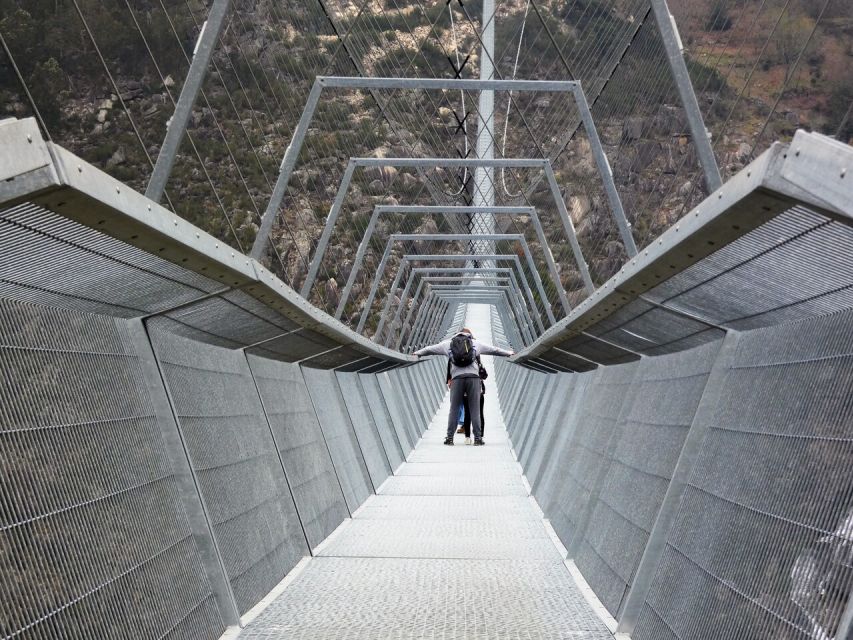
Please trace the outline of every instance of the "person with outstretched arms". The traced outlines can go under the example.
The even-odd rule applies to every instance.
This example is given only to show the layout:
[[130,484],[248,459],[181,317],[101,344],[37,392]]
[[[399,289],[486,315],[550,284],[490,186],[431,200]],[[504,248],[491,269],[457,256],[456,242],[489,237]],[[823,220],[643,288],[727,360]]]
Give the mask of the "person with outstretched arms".
[[460,407],[468,395],[467,406],[471,416],[471,422],[475,436],[474,446],[483,446],[480,407],[481,384],[479,356],[492,355],[504,357],[513,356],[514,352],[475,340],[470,329],[464,328],[449,340],[422,348],[413,354],[419,357],[430,355],[443,355],[449,358],[451,365],[450,409],[449,413],[447,435],[444,445],[452,445]]

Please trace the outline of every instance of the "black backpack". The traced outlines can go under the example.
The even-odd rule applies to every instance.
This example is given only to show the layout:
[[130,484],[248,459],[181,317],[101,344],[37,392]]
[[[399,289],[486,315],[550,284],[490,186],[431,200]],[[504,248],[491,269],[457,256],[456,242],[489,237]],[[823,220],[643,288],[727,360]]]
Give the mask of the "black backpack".
[[450,344],[451,359],[454,365],[458,367],[466,367],[472,364],[475,359],[475,353],[473,345],[473,341],[470,335],[464,333],[460,333],[453,337]]

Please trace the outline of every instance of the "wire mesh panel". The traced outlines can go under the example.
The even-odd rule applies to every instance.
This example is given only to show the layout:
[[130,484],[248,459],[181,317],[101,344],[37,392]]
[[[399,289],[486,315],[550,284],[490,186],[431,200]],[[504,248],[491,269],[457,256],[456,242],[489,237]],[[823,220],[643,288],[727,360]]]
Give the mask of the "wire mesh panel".
[[587,581],[611,614],[617,617],[641,558],[704,389],[707,378],[719,348],[718,342],[689,351],[645,360],[639,365],[638,375],[623,409],[610,454],[605,463],[605,478],[575,560]]
[[657,572],[632,637],[651,640],[666,638],[763,638],[810,639],[835,637],[841,613],[853,589],[850,534],[853,511],[850,470],[853,466],[853,409],[849,398],[853,374],[853,314],[848,311],[742,334],[729,366],[722,372],[718,388],[704,397],[694,422],[708,430],[687,484]]
[[244,614],[277,584],[307,551],[307,545],[276,448],[245,357],[242,353],[196,342],[160,330],[156,319],[149,323],[153,343],[174,403],[174,407],[224,565],[239,611]]
[[401,399],[392,383],[388,372],[384,372],[376,375],[377,384],[383,399],[388,409],[394,428],[402,449],[402,453],[404,457],[408,455],[414,447],[417,440],[411,433],[409,427],[409,420],[401,403]]
[[534,440],[531,446],[528,459],[524,466],[525,474],[531,486],[535,487],[539,480],[546,462],[553,452],[560,433],[563,429],[562,420],[570,399],[574,392],[576,380],[576,376],[569,374],[553,374],[559,377],[550,404],[542,422],[535,430],[532,436]]
[[401,372],[398,370],[391,370],[384,374],[384,377],[387,382],[387,393],[393,394],[394,400],[399,408],[401,418],[403,422],[402,426],[407,431],[409,439],[413,447],[418,441],[421,435],[421,430],[419,426],[420,419],[412,402],[411,394],[413,393],[412,388],[401,377]]
[[553,495],[553,511],[546,511],[556,531],[567,547],[571,546],[576,536],[583,535],[584,516],[595,497],[618,423],[624,399],[634,380],[638,363],[629,364],[604,368],[595,381],[585,393],[578,411],[571,439],[565,445],[557,474],[560,485]]
[[217,638],[224,628],[179,496],[179,491],[138,360],[124,325],[110,318],[0,298],[0,394],[3,400],[0,446],[3,481],[0,485],[0,594],[0,636],[20,638]]
[[540,378],[534,386],[539,397],[529,411],[529,416],[521,430],[513,440],[513,445],[519,461],[526,469],[531,449],[540,433],[544,435],[545,427],[545,419],[551,407],[558,379],[557,375],[540,374]]
[[345,406],[349,416],[374,487],[378,487],[392,472],[389,459],[385,452],[382,441],[378,432],[378,423],[374,419],[370,406],[359,382],[358,374],[352,373],[337,373],[336,377],[345,401]]
[[384,399],[375,374],[358,374],[361,387],[366,399],[375,423],[392,471],[396,470],[404,460],[403,450],[398,436],[395,429],[389,408]]
[[361,448],[345,405],[334,372],[303,367],[302,373],[323,433],[350,512],[356,510],[369,496],[374,490]]
[[309,545],[313,549],[335,529],[349,515],[342,491],[299,366],[270,360],[249,354],[248,361],[278,448]]

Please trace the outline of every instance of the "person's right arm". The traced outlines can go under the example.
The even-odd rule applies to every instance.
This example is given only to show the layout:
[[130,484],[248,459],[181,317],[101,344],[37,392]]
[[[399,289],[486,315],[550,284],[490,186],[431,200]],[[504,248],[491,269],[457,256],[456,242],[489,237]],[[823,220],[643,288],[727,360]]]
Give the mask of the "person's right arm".
[[414,356],[421,357],[427,355],[447,355],[450,347],[450,340],[428,346],[414,352]]

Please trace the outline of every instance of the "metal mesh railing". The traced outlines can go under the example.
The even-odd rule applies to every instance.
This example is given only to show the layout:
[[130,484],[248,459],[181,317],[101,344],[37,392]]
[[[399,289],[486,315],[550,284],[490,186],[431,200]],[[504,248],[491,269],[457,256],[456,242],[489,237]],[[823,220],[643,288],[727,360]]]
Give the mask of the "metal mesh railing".
[[3,576],[3,606],[0,615],[0,635],[5,638],[130,637],[217,638],[224,629],[181,498],[179,488],[137,354],[122,321],[113,318],[5,299],[0,300],[0,368],[2,372],[3,419],[0,433],[2,474],[0,540],[0,572]]

